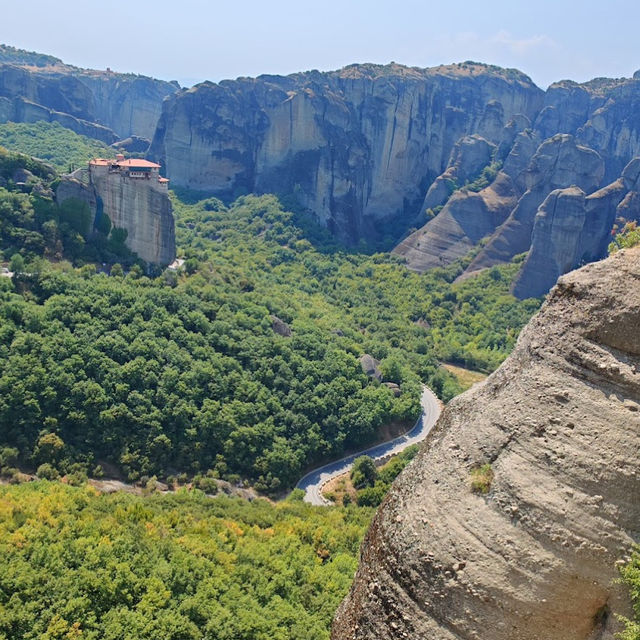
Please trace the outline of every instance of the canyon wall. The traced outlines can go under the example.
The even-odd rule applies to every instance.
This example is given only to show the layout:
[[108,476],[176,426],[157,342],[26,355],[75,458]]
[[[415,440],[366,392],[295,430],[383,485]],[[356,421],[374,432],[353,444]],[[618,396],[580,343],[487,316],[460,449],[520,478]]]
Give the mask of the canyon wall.
[[134,135],[150,139],[153,135],[161,111],[163,99],[180,88],[177,84],[137,75],[80,69],[58,62],[42,67],[6,62],[0,62],[0,122],[12,121],[17,122],[56,121],[78,133],[96,138],[110,144],[119,139]]
[[[509,261],[545,236],[534,232],[536,215],[552,191],[578,186],[587,198],[621,178],[624,167],[640,153],[640,77],[613,80],[600,79],[581,84],[562,80],[543,93],[523,73],[471,62],[428,69],[409,68],[398,65],[352,65],[335,72],[311,72],[282,76],[264,76],[204,84],[175,93],[166,102],[150,150],[150,158],[162,163],[174,184],[229,199],[246,192],[272,192],[296,196],[297,200],[348,245],[364,239],[388,246],[399,240],[396,252],[404,257],[409,268],[420,271],[449,264],[483,242],[466,274]],[[540,274],[542,285],[529,287],[530,277],[522,277],[514,290],[521,298],[546,292],[555,282],[555,274],[604,257],[613,225],[640,217],[636,206],[610,216],[610,201],[592,197],[581,238],[588,238],[587,244],[559,243],[562,234],[556,232],[552,258],[558,267]],[[536,250],[545,258],[544,246]]]
[[544,95],[523,73],[472,63],[425,69],[409,68],[398,65],[353,65],[332,73],[308,72],[284,77],[272,76],[202,84],[167,99],[150,151],[150,158],[162,163],[174,184],[230,198],[243,192],[292,193],[338,236],[349,242],[397,234],[397,229],[416,219],[430,184],[446,167],[453,148],[461,137],[475,133],[494,145],[504,141],[505,127],[518,113],[532,119],[542,107]]

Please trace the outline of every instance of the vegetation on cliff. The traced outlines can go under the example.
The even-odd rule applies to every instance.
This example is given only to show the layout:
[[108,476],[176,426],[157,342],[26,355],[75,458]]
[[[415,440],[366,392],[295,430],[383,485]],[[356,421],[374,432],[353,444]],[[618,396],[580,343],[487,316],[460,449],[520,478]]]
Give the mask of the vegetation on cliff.
[[630,248],[639,244],[640,244],[640,230],[636,222],[632,221],[633,222],[627,222],[622,229],[615,229],[617,232],[608,248],[610,254],[615,253],[621,249]]
[[35,123],[20,123],[8,122],[0,125],[0,144],[7,149],[32,156],[48,163],[60,172],[69,172],[77,168],[85,166],[90,159],[97,157],[113,157],[115,151],[102,142],[76,133],[56,122],[39,121]]
[[[60,206],[55,202],[53,190],[58,180],[55,170],[47,164],[25,155],[8,151],[0,146],[0,258],[8,259],[17,254],[22,262],[38,263],[42,257],[55,260],[66,258],[80,264],[87,262],[119,261],[129,264],[135,263],[135,258],[124,244],[125,237],[120,230],[113,228],[105,216],[99,229],[92,228],[91,213],[87,204],[77,199],[69,199]],[[38,270],[42,267],[35,267],[31,270]]]
[[625,629],[620,635],[620,640],[640,640],[640,547],[636,547],[629,562],[621,569],[621,576],[623,581],[629,588],[631,598],[634,612],[634,620],[624,619]]
[[332,615],[346,593],[356,567],[358,546],[373,513],[363,508],[321,509],[291,500],[274,506],[263,500],[250,502],[226,498],[208,499],[199,491],[143,498],[125,494],[99,495],[90,487],[74,488],[46,481],[14,487],[0,487],[0,638],[11,640],[97,639],[181,640],[253,638],[257,640],[327,640]]

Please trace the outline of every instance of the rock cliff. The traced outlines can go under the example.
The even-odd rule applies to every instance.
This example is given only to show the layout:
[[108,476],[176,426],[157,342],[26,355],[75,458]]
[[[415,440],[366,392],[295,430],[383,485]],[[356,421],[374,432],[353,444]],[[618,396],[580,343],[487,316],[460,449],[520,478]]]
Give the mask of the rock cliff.
[[[522,297],[541,294],[552,285],[554,274],[602,256],[614,224],[639,217],[640,196],[627,188],[624,203],[614,203],[624,167],[640,153],[640,74],[620,79],[601,78],[580,84],[566,80],[553,84],[544,93],[519,71],[470,62],[427,69],[390,65],[355,64],[333,72],[312,72],[204,83],[180,92],[177,85],[139,76],[77,69],[55,58],[0,46],[0,121],[54,120],[76,131],[142,154],[150,139],[149,158],[161,162],[175,185],[231,198],[246,192],[273,192],[293,196],[344,242],[352,244],[364,239],[404,256],[410,268],[420,271],[456,261],[483,242],[463,277],[530,251],[513,291]],[[536,229],[536,216],[552,192],[576,186],[584,191],[584,223],[578,245],[570,240],[571,234],[560,232],[562,208],[555,208],[554,225],[544,225],[553,218],[542,214]],[[548,251],[542,244],[553,238]]]
[[[640,74],[632,79],[600,79],[582,84],[566,81],[554,84],[547,90],[543,106],[530,127],[519,130],[501,169],[513,180],[509,194],[513,203],[509,211],[491,219],[486,216],[487,200],[475,193],[462,190],[450,197],[440,214],[399,245],[394,252],[406,256],[408,267],[420,271],[439,265],[445,265],[467,253],[477,242],[475,233],[485,232],[485,245],[468,267],[465,276],[492,265],[507,261],[520,253],[530,250],[530,254],[513,290],[520,298],[545,294],[559,275],[582,264],[604,257],[614,222],[637,219],[640,211],[640,202],[631,188],[622,188],[624,168],[638,153],[640,148]],[[552,198],[542,207],[555,189],[569,189],[578,185],[585,193],[582,224],[563,207],[575,208],[576,200],[567,197]],[[504,193],[505,177],[498,173],[495,184]],[[563,205],[550,217],[548,207],[559,202]],[[482,194],[495,202],[495,197],[490,188]],[[626,196],[626,204],[619,207],[619,194]],[[574,237],[568,229],[572,224],[579,237]],[[567,232],[560,232],[560,226],[568,223]],[[458,211],[466,212],[461,224]]]
[[640,221],[640,157],[629,163],[618,180],[588,196],[579,188],[573,187],[552,191],[540,207],[535,217],[531,239],[531,248],[521,270],[514,283],[513,293],[520,298],[543,295],[553,286],[559,276],[579,266],[602,258],[606,255],[615,221]]
[[[586,208],[597,211],[595,192],[619,180],[624,167],[640,152],[640,73],[629,79],[599,79],[580,84],[568,80],[556,83],[543,93],[521,73],[471,62],[428,69],[407,68],[400,65],[353,65],[332,73],[308,72],[285,77],[266,76],[203,84],[175,94],[166,101],[150,150],[150,158],[163,163],[175,184],[229,198],[247,191],[293,194],[341,239],[351,243],[362,239],[389,242],[420,226],[398,245],[395,252],[405,257],[410,268],[421,271],[457,260],[484,239],[486,244],[467,269],[467,274],[508,260],[531,248],[537,211],[553,191],[578,186],[584,191]],[[556,242],[551,258],[562,270],[603,255]],[[591,245],[606,246],[611,229],[602,223],[611,215],[585,215],[585,225],[596,219]],[[542,287],[528,287],[529,278],[523,276],[517,289],[520,296],[537,295]],[[627,217],[634,217],[635,200],[628,200]],[[545,288],[553,271],[547,270]]]
[[[628,593],[617,581],[616,565],[640,538],[640,476],[637,472],[640,433],[640,249],[631,249],[562,277],[539,314],[524,328],[514,352],[490,378],[450,403],[416,459],[399,477],[374,519],[361,549],[361,562],[351,592],[340,607],[333,625],[332,640],[432,639],[445,640],[565,640],[612,639],[617,625],[614,613],[629,613]],[[579,211],[584,195],[577,190],[554,194],[553,199],[569,198]],[[484,481],[473,488],[474,470],[483,469]]]
[[38,67],[28,64],[29,60],[14,56],[16,62],[0,62],[0,121],[33,122],[40,120],[55,121],[81,134],[99,139],[109,144],[120,138],[126,138],[133,135],[149,138],[153,136],[160,113],[163,99],[180,88],[176,84],[136,75],[80,69],[66,65],[59,61]]
[[409,68],[398,65],[353,65],[332,73],[308,72],[284,77],[272,76],[202,84],[167,99],[150,151],[150,158],[163,164],[174,184],[229,197],[245,191],[292,193],[337,235],[348,241],[397,234],[395,225],[406,229],[417,218],[430,184],[445,170],[457,141],[473,133],[494,146],[502,141],[505,125],[520,113],[532,120],[542,106],[544,95],[523,73],[472,63],[425,69]]
[[87,202],[93,215],[93,227],[101,215],[107,215],[113,227],[127,231],[126,246],[148,263],[166,265],[172,262],[176,255],[175,236],[175,224],[167,189],[153,180],[129,178],[116,173],[101,171],[89,172],[83,168],[62,179],[56,191],[56,199],[59,204],[70,198],[76,198]]

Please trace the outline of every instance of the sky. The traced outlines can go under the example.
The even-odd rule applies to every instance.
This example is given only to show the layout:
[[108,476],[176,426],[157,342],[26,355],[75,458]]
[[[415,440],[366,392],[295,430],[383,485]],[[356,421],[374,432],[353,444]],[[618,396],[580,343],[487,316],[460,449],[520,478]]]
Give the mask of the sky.
[[356,62],[397,63],[422,67],[471,60],[521,69],[544,89],[553,81],[569,78],[580,82],[598,76],[629,77],[640,67],[640,2],[636,0],[509,0],[439,1],[427,0],[297,0],[146,0],[141,2],[101,0],[24,0],[19,3],[2,0],[0,43],[51,54],[75,66],[138,73],[190,85],[197,82],[263,74],[284,74],[310,69],[331,70]]

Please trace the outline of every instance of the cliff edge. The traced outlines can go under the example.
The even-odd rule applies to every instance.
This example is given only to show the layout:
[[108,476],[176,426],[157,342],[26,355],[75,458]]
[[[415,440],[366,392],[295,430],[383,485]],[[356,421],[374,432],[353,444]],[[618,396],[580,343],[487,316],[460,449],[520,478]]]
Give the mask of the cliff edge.
[[379,510],[362,546],[360,567],[351,590],[335,617],[332,640],[401,638],[451,640],[581,640],[613,637],[618,628],[614,613],[630,614],[626,587],[616,583],[616,565],[640,538],[640,476],[637,463],[640,449],[640,249],[632,249],[561,277],[540,313],[525,328],[511,357],[486,381],[450,403],[416,460],[403,472]]

